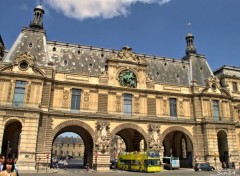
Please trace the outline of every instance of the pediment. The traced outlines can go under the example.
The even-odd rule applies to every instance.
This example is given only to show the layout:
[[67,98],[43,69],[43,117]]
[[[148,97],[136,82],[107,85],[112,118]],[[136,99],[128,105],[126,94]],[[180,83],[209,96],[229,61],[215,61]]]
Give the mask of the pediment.
[[216,77],[212,75],[213,76],[209,77],[206,81],[205,79],[206,85],[207,86],[203,89],[202,89],[200,94],[216,94],[223,95],[231,97],[231,96],[227,89],[223,88],[220,83],[220,80]]
[[32,75],[43,76],[45,77],[46,75],[43,70],[35,66],[34,62],[35,60],[34,56],[29,53],[19,53],[15,58],[13,62],[13,63],[6,65],[0,68],[0,71],[6,72],[10,72],[24,74],[28,74]]
[[146,59],[137,55],[136,54],[132,52],[132,48],[131,48],[127,46],[124,47],[116,54],[110,59],[112,60],[116,60],[121,62],[122,61],[126,61],[134,63],[145,64],[146,64]]

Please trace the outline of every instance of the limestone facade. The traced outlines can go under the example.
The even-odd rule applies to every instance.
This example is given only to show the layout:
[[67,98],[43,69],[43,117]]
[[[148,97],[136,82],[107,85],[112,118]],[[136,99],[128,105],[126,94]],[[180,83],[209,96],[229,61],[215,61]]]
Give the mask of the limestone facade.
[[[35,169],[37,161],[43,166],[50,162],[54,139],[63,132],[74,132],[80,135],[84,143],[84,163],[89,163],[91,167],[105,170],[109,169],[110,154],[113,149],[111,142],[117,134],[125,141],[127,151],[138,151],[153,148],[160,150],[160,156],[179,156],[182,167],[192,167],[194,162],[205,161],[215,164],[215,159],[219,163],[223,161],[230,162],[239,162],[240,158],[240,73],[240,68],[236,67],[223,66],[214,72],[210,69],[205,56],[196,53],[192,35],[187,35],[187,54],[180,60],[134,53],[130,47],[124,47],[119,51],[89,46],[77,45],[46,40],[46,32],[38,22],[34,20],[34,25],[23,29],[9,52],[4,51],[5,55],[0,63],[0,142],[1,153],[18,157],[18,164],[21,169]],[[39,6],[34,11],[43,12]],[[14,133],[14,129],[18,129],[19,133]]]

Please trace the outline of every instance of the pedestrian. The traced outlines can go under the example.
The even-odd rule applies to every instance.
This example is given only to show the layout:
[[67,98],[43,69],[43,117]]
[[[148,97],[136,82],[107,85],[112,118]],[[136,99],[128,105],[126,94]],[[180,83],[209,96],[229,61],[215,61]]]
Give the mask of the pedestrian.
[[231,169],[234,169],[235,171],[235,163],[233,161],[231,164]]
[[0,156],[0,172],[3,171],[5,162],[5,157],[2,153]]
[[7,160],[4,165],[4,168],[7,168],[5,169],[4,170],[0,172],[0,176],[17,176],[17,174],[18,173],[14,172],[14,161],[10,160]]
[[14,163],[14,172],[16,172],[17,176],[20,174],[18,174],[19,170],[17,164],[17,160],[19,159],[16,158],[12,158],[12,160]]
[[227,168],[227,166],[225,162],[223,162],[222,165],[223,170],[226,170]]
[[64,164],[64,169],[67,170],[68,164],[67,158],[65,158],[63,162]]
[[89,170],[89,163],[87,163],[85,167],[87,173]]

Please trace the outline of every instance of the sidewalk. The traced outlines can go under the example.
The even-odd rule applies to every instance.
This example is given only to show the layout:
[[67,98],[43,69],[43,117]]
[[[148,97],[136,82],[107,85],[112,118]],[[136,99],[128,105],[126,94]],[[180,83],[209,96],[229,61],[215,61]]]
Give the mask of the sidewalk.
[[46,171],[46,169],[39,169],[38,171],[36,170],[25,170],[19,171],[19,174],[27,174],[25,173],[29,174],[44,173],[64,173],[65,170],[59,169],[49,169],[49,167]]

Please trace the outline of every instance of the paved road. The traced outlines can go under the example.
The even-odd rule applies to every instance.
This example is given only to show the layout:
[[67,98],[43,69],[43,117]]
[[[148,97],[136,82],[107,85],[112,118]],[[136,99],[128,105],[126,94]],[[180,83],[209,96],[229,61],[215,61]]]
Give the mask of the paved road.
[[47,174],[45,171],[40,171],[39,173],[33,172],[26,173],[20,172],[20,176],[44,176],[42,175],[49,176],[87,176],[85,175],[94,176],[122,176],[126,175],[124,176],[144,175],[153,176],[157,175],[168,176],[213,176],[221,176],[219,175],[228,176],[240,176],[240,171],[236,171],[235,173],[229,170],[224,172],[222,171],[206,171],[196,172],[192,170],[194,169],[183,169],[168,171],[163,171],[159,173],[148,173],[130,172],[117,170],[113,170],[106,172],[100,172],[92,171],[86,172],[85,170],[81,169],[69,169],[67,170],[59,169],[58,172],[53,172],[55,171],[51,169],[50,171],[49,169]]

